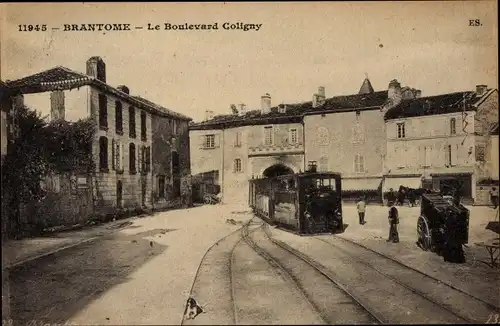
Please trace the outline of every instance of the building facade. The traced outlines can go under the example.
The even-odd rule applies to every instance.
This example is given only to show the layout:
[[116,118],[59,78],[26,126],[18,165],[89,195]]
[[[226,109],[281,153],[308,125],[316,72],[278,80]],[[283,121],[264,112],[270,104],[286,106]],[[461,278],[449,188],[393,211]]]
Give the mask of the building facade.
[[246,201],[248,197],[248,180],[253,177],[264,177],[304,171],[310,162],[315,162],[320,170],[328,170],[342,173],[345,192],[366,191],[379,192],[384,172],[384,163],[386,147],[384,113],[390,108],[398,104],[404,96],[408,98],[420,96],[420,91],[409,88],[402,88],[397,81],[392,81],[386,91],[375,92],[367,77],[357,94],[326,98],[324,87],[319,87],[311,102],[271,106],[271,97],[268,93],[261,97],[261,109],[248,112],[242,106],[231,115],[208,117],[206,121],[190,125],[192,156],[192,170],[194,174],[214,170],[223,171],[218,175],[225,201]]
[[[119,211],[129,211],[152,208],[153,202],[155,180],[152,162],[160,159],[168,149],[157,145],[154,151],[153,127],[160,129],[159,125],[164,124],[165,135],[171,135],[167,121],[174,121],[180,125],[187,125],[189,118],[164,108],[137,96],[132,96],[128,87],[123,85],[114,87],[106,83],[106,66],[101,57],[91,57],[86,64],[86,73],[80,73],[64,67],[58,67],[8,83],[10,87],[23,94],[23,104],[42,109],[42,113],[48,113],[51,121],[56,120],[74,121],[91,117],[95,123],[96,133],[92,148],[92,155],[97,170],[91,175],[75,175],[75,187],[83,191],[87,189],[91,190],[92,212],[105,215],[113,214]],[[182,148],[181,153],[189,152],[186,130],[174,146]],[[58,181],[52,191],[61,192]],[[74,214],[78,215],[82,207],[76,207]],[[44,107],[50,108],[50,112],[43,112]],[[153,126],[153,119],[158,121]],[[79,192],[73,192],[76,197]],[[55,211],[48,208],[48,212]]]
[[[446,94],[404,101],[386,113],[387,153],[384,192],[391,188],[397,190],[401,185],[413,188],[423,187],[449,191],[452,182],[460,180],[462,184],[462,195],[466,201],[473,202],[476,197],[476,184],[486,178],[495,178],[493,165],[495,160],[487,154],[498,150],[498,144],[494,145],[494,137],[490,132],[498,119],[498,91],[480,84],[475,91]],[[498,180],[498,171],[495,176]]]

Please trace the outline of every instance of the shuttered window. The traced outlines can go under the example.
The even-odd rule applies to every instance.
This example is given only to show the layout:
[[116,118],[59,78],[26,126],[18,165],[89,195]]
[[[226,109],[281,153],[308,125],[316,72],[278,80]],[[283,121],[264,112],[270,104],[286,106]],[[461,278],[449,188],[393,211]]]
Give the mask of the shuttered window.
[[364,172],[364,158],[362,155],[358,154],[356,154],[355,157],[355,163],[354,161],[355,171],[356,173],[360,173]]

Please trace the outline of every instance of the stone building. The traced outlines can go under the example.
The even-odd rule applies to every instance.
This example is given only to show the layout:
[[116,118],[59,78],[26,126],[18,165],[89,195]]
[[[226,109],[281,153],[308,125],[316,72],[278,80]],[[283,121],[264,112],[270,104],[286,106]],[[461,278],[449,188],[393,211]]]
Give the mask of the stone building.
[[[114,87],[106,83],[106,65],[101,57],[92,57],[86,63],[86,73],[82,73],[60,66],[17,80],[8,82],[9,86],[22,94],[22,102],[39,110],[50,115],[51,120],[63,119],[69,122],[84,118],[93,117],[97,132],[91,151],[97,168],[93,175],[74,175],[72,186],[81,191],[91,190],[92,208],[93,213],[112,214],[119,210],[133,210],[153,207],[153,191],[157,176],[160,171],[159,165],[168,165],[167,161],[171,156],[169,147],[164,149],[156,143],[157,135],[153,138],[152,128],[164,130],[163,136],[168,138],[173,134],[168,125],[173,121],[185,129],[190,118],[166,109],[140,97],[132,96],[129,88],[123,85]],[[184,156],[181,161],[183,166],[189,166],[185,153],[188,149],[187,132],[183,132],[174,145]],[[81,207],[73,207],[69,206],[76,218],[85,219],[81,214]],[[53,183],[53,192],[61,192],[60,181]],[[184,175],[189,174],[189,170],[178,173],[177,179]],[[78,191],[69,194],[78,197]],[[152,161],[157,163],[153,170]],[[49,107],[48,113],[43,111]],[[63,212],[67,215],[72,212]],[[56,211],[48,209],[48,212]]]
[[496,146],[491,132],[498,121],[498,90],[489,89],[484,85],[478,85],[475,91],[458,92],[403,101],[386,113],[387,153],[384,192],[390,188],[397,189],[401,185],[413,188],[424,187],[447,191],[452,180],[459,180],[463,183],[462,192],[464,199],[472,202],[476,197],[476,184],[484,179],[499,177],[492,164],[491,152],[498,154],[498,142]]
[[[312,161],[316,162],[319,169],[341,172],[343,176],[343,188],[347,194],[363,191],[378,194],[382,183],[386,145],[384,113],[400,102],[403,96],[407,98],[420,96],[421,92],[410,88],[401,88],[397,81],[391,81],[388,90],[375,92],[368,78],[366,78],[357,94],[326,98],[325,87],[319,87],[317,93],[313,94],[312,101],[296,104],[271,105],[271,97],[268,93],[261,97],[261,109],[247,112],[241,104],[239,110],[233,110],[233,114],[212,117],[211,112],[205,121],[190,125],[191,145],[191,168],[194,174],[214,170],[223,171],[218,175],[225,201],[246,201],[248,197],[248,179],[253,177],[270,176],[302,171]],[[398,87],[402,92],[394,91]]]

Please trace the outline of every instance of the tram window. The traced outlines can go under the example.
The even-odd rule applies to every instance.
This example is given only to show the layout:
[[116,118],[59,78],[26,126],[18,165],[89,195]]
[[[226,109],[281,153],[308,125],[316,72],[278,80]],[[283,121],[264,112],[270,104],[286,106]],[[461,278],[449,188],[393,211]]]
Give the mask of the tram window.
[[332,190],[336,190],[336,184],[335,179],[331,178],[319,178],[318,180],[317,178],[315,183],[317,188],[328,188]]

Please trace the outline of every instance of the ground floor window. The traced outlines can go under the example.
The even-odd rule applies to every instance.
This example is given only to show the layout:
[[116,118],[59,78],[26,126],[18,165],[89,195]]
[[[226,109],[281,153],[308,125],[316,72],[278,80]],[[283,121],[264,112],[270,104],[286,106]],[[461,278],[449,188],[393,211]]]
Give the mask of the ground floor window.
[[165,198],[165,176],[161,175],[159,176],[158,177],[158,197],[161,198]]

